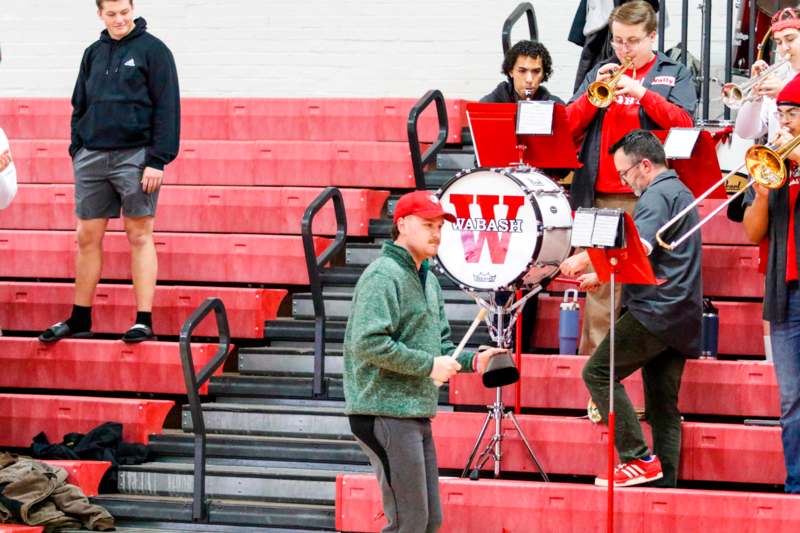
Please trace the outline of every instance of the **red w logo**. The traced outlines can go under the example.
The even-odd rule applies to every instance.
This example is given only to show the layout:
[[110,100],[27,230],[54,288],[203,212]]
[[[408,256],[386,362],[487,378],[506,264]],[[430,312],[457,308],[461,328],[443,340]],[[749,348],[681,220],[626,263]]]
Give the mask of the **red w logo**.
[[[463,221],[471,219],[470,206],[474,199],[480,209],[482,219],[490,221],[495,219],[494,208],[499,205],[504,205],[508,206],[507,220],[513,220],[517,218],[517,213],[524,202],[525,196],[504,196],[503,203],[500,203],[500,195],[493,195],[451,194],[448,199],[455,206],[457,221],[457,227],[461,229]],[[484,247],[484,243],[488,244],[491,264],[504,264],[511,236],[511,232],[487,231],[479,231],[476,239],[474,231],[462,229],[461,236],[466,263],[479,263]]]

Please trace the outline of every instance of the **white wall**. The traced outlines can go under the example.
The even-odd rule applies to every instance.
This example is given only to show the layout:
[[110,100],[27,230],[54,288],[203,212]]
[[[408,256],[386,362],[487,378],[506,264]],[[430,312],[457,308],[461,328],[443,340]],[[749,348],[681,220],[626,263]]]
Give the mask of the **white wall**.
[[[430,88],[441,88],[447,97],[476,98],[489,91],[501,78],[499,70],[501,59],[500,31],[505,17],[519,2],[515,0],[136,0],[137,14],[146,18],[152,33],[165,41],[175,53],[184,96],[419,96]],[[0,38],[3,60],[0,70],[0,96],[69,96],[83,49],[95,39],[102,28],[92,0],[3,0],[0,9]],[[534,0],[541,39],[551,51],[556,71],[548,86],[562,97],[570,97],[580,48],[565,41],[578,0]],[[722,66],[725,1],[715,1],[712,31],[716,66]],[[690,50],[698,56],[701,18],[697,0],[690,0]],[[667,48],[676,42],[680,34],[680,0],[667,0],[673,25],[667,32]],[[524,37],[524,18],[513,35],[513,41]]]

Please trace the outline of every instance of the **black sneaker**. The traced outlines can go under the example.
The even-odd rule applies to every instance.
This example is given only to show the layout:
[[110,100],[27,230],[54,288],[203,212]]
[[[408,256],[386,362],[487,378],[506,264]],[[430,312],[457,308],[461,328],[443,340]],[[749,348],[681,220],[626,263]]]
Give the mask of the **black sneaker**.
[[128,343],[138,343],[150,340],[155,340],[156,338],[151,327],[144,324],[136,323],[122,336],[122,341]]

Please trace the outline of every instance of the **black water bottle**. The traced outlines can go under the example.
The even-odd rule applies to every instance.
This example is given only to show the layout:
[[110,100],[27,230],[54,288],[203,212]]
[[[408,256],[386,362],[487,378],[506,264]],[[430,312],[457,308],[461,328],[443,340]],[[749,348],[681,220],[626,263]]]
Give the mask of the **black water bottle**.
[[709,298],[703,298],[702,329],[702,351],[701,356],[704,358],[713,359],[717,359],[718,349],[719,315],[718,310],[711,302]]

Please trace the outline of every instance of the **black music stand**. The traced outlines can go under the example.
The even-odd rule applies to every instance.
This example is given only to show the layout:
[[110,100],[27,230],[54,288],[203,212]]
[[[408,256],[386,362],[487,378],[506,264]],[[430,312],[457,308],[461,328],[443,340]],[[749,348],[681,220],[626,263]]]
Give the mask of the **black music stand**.
[[[506,408],[502,399],[502,387],[496,387],[495,403],[487,406],[488,412],[462,473],[461,478],[469,476],[470,480],[479,480],[480,471],[490,459],[494,461],[494,477],[499,478],[501,467],[503,432],[502,423],[504,419],[509,419],[524,445],[530,458],[545,482],[550,482],[548,477],[532,448],[512,409]],[[511,332],[526,301],[542,290],[538,285],[517,301],[515,292],[501,293],[490,293],[488,300],[474,294],[470,293],[479,305],[487,310],[489,314],[487,321],[491,338],[499,348],[509,349]],[[475,460],[489,425],[494,419],[494,434]],[[510,317],[506,325],[506,316]]]
[[609,533],[613,531],[614,487],[615,443],[615,413],[614,408],[616,299],[615,295],[616,283],[643,284],[658,284],[656,280],[643,245],[631,217],[621,209],[594,209],[578,208],[573,224],[572,246],[585,248],[599,279],[602,283],[610,283],[609,376],[608,453],[608,482],[607,529]]

